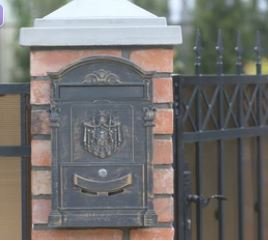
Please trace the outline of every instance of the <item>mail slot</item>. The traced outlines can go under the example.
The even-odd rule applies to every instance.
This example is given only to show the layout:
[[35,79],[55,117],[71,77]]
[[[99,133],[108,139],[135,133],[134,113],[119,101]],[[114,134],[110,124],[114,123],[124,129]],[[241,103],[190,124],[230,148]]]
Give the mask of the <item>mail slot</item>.
[[52,210],[49,217],[49,226],[57,228],[66,227],[74,228],[79,227],[132,227],[153,226],[156,222],[156,215],[153,209],[152,178],[152,129],[154,121],[155,111],[152,102],[152,73],[145,72],[125,59],[109,57],[94,57],[79,62],[57,73],[48,73],[52,81],[50,117],[52,132],[52,152],[53,156],[52,171]]

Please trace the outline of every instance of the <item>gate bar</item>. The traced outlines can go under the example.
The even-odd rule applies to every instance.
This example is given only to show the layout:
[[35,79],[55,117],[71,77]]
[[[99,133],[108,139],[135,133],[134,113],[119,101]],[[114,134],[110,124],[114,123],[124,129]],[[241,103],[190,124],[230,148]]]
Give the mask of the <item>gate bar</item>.
[[184,157],[182,132],[183,130],[183,121],[182,119],[183,115],[182,111],[180,107],[180,95],[181,97],[180,88],[180,78],[173,78],[174,82],[174,90],[173,88],[174,94],[174,122],[176,123],[174,126],[174,142],[175,146],[174,151],[174,156],[175,158],[174,163],[176,172],[175,173],[175,186],[177,195],[175,195],[175,203],[178,205],[175,205],[175,213],[176,221],[175,226],[176,224],[175,235],[176,239],[181,240],[191,239],[191,227],[186,227],[187,223],[186,221],[187,217],[185,204],[186,205],[184,185],[185,181],[184,174]]
[[[263,188],[263,137],[261,136],[257,136],[256,142],[257,146],[257,169],[256,167],[257,175],[257,183],[256,181],[257,188],[257,221],[257,238],[260,240],[264,239],[263,238],[263,192],[262,194]],[[256,44],[254,48],[254,49],[256,56],[256,74],[259,78],[262,74],[262,64],[261,60],[262,56],[261,53],[262,49],[261,44],[261,38],[260,33],[258,30],[256,33]],[[257,121],[259,126],[263,125],[262,124],[262,84],[258,83],[258,91],[256,100],[257,106]]]
[[[203,154],[202,143],[198,142],[196,142],[195,147],[195,152],[196,158],[195,156],[196,173],[195,180],[196,188],[196,192],[198,196],[202,196],[202,158]],[[201,53],[202,49],[201,42],[201,37],[200,32],[201,31],[197,30],[195,46],[194,45],[195,57],[195,75],[200,77],[201,73],[201,60],[202,58]],[[201,130],[202,122],[202,114],[201,97],[201,93],[200,86],[198,86],[197,89],[197,93],[195,101],[196,107],[197,105],[196,112],[196,123],[197,131]],[[195,237],[199,240],[203,238],[202,211],[201,203],[199,202],[198,201],[196,208],[196,233],[197,237]]]
[[[224,143],[222,139],[221,139],[217,141],[218,157],[218,171],[217,169],[218,177],[218,194],[224,196]],[[220,29],[218,32],[216,49],[217,57],[217,63],[216,61],[217,69],[217,75],[219,76],[219,80],[223,74],[223,56],[224,50],[222,32]],[[224,97],[223,90],[224,92],[224,87],[223,83],[220,83],[219,88],[218,102],[219,116],[218,122],[219,124],[219,128],[222,129],[224,128]],[[218,200],[218,234],[219,240],[223,240],[224,238],[224,209],[223,205],[222,200]]]
[[[30,153],[24,153],[21,157],[21,187],[22,217],[21,216],[22,223],[22,240],[27,240],[31,238],[31,219],[30,212],[31,206],[30,197],[31,193],[30,188]],[[27,104],[29,100],[29,94],[21,94],[21,108],[20,106],[21,112],[21,143],[22,147],[28,146],[27,150],[30,150],[29,144],[29,123],[28,116],[29,116]]]
[[0,95],[15,94],[28,94],[30,90],[30,86],[29,84],[21,83],[13,83],[15,84],[9,83],[1,83],[0,88]]
[[[237,141],[238,153],[237,171],[238,185],[238,237],[240,240],[244,239],[244,210],[243,206],[244,200],[244,184],[243,186],[244,180],[243,170],[244,162],[244,142],[243,140],[240,136]],[[237,43],[235,49],[237,57],[236,58],[236,69],[237,75],[241,75],[243,72],[242,58],[242,54],[243,50],[242,49],[240,32],[238,30],[237,35]],[[244,86],[239,83],[238,102],[240,107],[238,113],[238,120],[240,128],[244,128],[244,124],[243,93],[243,88]]]

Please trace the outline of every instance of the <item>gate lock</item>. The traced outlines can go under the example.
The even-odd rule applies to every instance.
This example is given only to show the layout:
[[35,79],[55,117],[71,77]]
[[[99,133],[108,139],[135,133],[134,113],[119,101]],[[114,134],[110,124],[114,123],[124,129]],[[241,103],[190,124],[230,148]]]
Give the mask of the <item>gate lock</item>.
[[194,203],[199,204],[202,208],[203,206],[203,208],[208,206],[211,200],[216,199],[221,201],[225,201],[228,199],[225,196],[221,195],[215,194],[207,198],[201,195],[201,196],[193,194],[191,194],[187,196],[187,202],[190,203]]

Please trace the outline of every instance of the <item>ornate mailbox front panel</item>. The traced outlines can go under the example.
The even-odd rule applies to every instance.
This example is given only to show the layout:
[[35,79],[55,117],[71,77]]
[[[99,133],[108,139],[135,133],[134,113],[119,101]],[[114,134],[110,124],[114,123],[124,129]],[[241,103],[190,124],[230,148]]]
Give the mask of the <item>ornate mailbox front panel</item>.
[[87,59],[74,65],[59,73],[50,74],[52,81],[51,115],[52,137],[53,167],[52,171],[53,175],[53,203],[49,221],[50,227],[103,227],[134,226],[153,226],[156,221],[156,216],[153,210],[152,199],[152,167],[151,163],[152,147],[152,130],[155,110],[152,105],[152,73],[145,73],[129,62],[121,59],[109,57],[100,57]]

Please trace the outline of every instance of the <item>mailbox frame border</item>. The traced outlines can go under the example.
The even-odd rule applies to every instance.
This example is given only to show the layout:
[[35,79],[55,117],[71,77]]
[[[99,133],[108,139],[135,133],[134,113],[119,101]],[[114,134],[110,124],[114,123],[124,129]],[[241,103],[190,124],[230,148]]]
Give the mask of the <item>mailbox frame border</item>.
[[[52,82],[51,85],[51,98],[50,119],[52,130],[51,136],[52,142],[52,210],[49,216],[49,227],[57,228],[102,227],[142,227],[155,226],[157,218],[153,205],[153,168],[152,163],[153,143],[153,130],[152,132],[155,108],[153,102],[153,81],[152,81],[155,71],[143,71],[140,67],[126,59],[117,57],[105,56],[92,56],[94,57],[84,58],[69,65],[57,72],[49,72],[48,75]],[[146,135],[146,161],[144,165],[147,179],[145,181],[144,187],[147,191],[144,192],[144,199],[147,204],[147,206],[143,213],[138,217],[138,211],[135,215],[139,218],[135,222],[131,223],[123,220],[127,215],[124,209],[121,214],[117,214],[122,220],[119,224],[109,225],[105,224],[93,225],[89,225],[89,222],[88,222],[77,224],[67,219],[71,216],[75,217],[80,215],[72,212],[74,211],[62,211],[59,210],[60,206],[60,193],[58,190],[60,187],[60,163],[58,159],[58,142],[59,137],[58,131],[60,119],[59,115],[58,102],[60,102],[59,89],[67,83],[62,83],[65,74],[81,66],[92,64],[92,63],[111,62],[111,61],[116,63],[125,65],[129,67],[140,76],[146,91],[146,96],[143,98],[138,98],[138,100],[142,100],[146,103],[147,109],[144,109],[145,115],[149,112],[148,117],[144,119]],[[82,83],[74,83],[74,82],[69,85],[72,86],[86,86]],[[121,84],[125,86],[138,85],[134,82]],[[106,211],[107,215],[114,216]],[[94,86],[94,84],[90,84],[90,86]],[[130,212],[129,217],[132,215]]]

